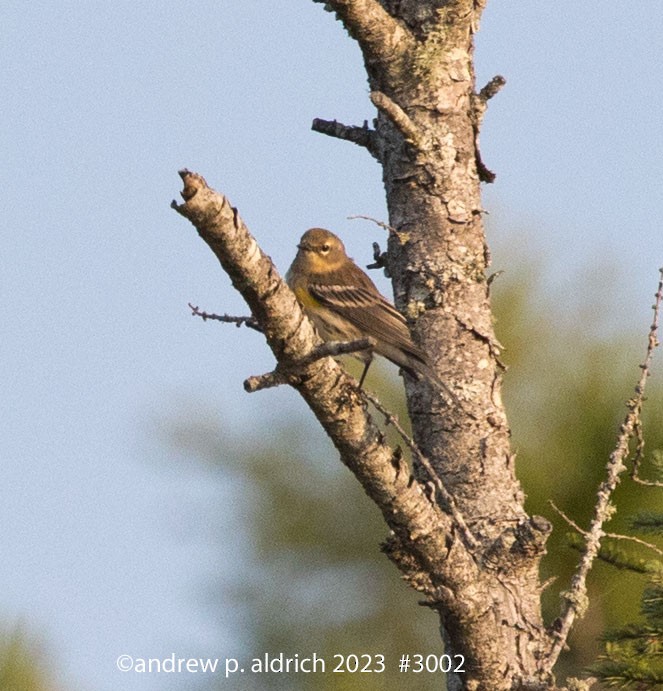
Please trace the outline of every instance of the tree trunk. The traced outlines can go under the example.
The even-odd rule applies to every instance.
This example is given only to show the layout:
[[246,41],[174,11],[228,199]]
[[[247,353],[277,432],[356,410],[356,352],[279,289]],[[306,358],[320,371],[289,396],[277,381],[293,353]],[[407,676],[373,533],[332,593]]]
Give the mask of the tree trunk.
[[[457,680],[467,688],[508,689],[526,681],[540,683],[546,675],[540,664],[549,642],[542,624],[539,601],[538,567],[549,525],[542,518],[530,520],[524,512],[522,491],[514,473],[514,458],[509,446],[509,429],[500,394],[501,384],[499,346],[493,331],[486,271],[489,257],[484,237],[480,182],[494,177],[482,164],[476,140],[487,98],[503,83],[498,78],[480,95],[474,90],[473,37],[482,7],[476,2],[367,0],[328,2],[362,48],[373,102],[379,110],[372,142],[373,152],[382,164],[391,233],[387,264],[393,279],[395,299],[443,381],[450,385],[462,402],[462,408],[445,405],[433,383],[408,381],[408,406],[416,442],[433,466],[480,544],[469,569],[461,574],[453,554],[456,548],[452,535],[447,566],[427,594],[430,604],[439,610],[448,647],[466,655],[469,672]],[[408,560],[408,545],[395,539],[388,553],[401,569]]]

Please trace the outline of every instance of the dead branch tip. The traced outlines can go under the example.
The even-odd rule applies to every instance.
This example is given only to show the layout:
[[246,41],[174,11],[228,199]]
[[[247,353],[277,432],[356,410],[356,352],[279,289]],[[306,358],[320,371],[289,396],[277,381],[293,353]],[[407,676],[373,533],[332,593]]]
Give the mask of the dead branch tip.
[[281,372],[275,369],[274,371],[259,375],[250,376],[244,381],[243,386],[244,390],[248,393],[253,393],[264,389],[276,387],[288,383],[288,378]]
[[380,154],[377,136],[375,130],[369,128],[367,120],[362,126],[349,126],[334,120],[331,121],[318,118],[315,118],[312,123],[311,129],[316,132],[347,141],[366,148],[373,157],[380,160]]
[[200,189],[208,187],[206,180],[200,175],[185,168],[178,171],[178,173],[183,181],[184,185],[181,195],[185,202],[189,201],[196,193]]
[[501,75],[496,75],[480,90],[479,97],[485,102],[494,97],[503,87],[506,83],[506,79]]

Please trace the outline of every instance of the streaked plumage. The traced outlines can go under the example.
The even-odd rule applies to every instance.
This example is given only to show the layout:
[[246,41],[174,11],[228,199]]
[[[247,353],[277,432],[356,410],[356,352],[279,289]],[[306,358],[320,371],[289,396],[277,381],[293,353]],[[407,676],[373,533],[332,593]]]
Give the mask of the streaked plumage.
[[[428,363],[425,355],[412,339],[404,317],[383,297],[369,277],[347,256],[342,241],[328,230],[314,228],[307,231],[301,238],[297,255],[286,276],[286,280],[324,340],[349,341],[369,336],[376,340],[375,352],[385,357],[414,377],[427,376],[437,380]],[[362,380],[372,356],[371,352],[356,354],[367,363]]]

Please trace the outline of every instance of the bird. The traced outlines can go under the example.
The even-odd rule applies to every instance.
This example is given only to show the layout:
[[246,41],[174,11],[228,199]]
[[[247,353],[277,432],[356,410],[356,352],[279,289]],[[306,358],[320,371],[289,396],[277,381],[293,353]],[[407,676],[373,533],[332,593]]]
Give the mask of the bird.
[[[369,276],[348,257],[343,243],[340,238],[330,231],[322,228],[311,228],[304,233],[298,245],[298,252],[286,275],[286,281],[306,313],[313,322],[323,341],[349,341],[369,337],[375,340],[374,351],[394,363],[414,379],[428,378],[439,383],[441,387],[454,401],[458,400],[433,370],[426,355],[412,339],[405,319],[379,291]],[[373,351],[363,351],[356,354],[365,364],[359,384],[361,388],[373,356]]]

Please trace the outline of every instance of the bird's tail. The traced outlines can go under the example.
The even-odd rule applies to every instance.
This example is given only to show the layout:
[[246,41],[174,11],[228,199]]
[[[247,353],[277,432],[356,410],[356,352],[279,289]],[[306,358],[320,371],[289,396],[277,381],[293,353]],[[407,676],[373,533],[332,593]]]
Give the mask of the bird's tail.
[[428,360],[422,353],[417,352],[407,353],[407,360],[398,364],[410,376],[418,381],[427,380],[433,383],[435,387],[439,389],[447,404],[455,406],[464,411],[468,412],[466,408],[461,401],[451,389],[449,385],[444,382],[433,369]]

